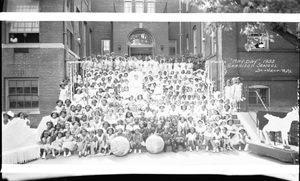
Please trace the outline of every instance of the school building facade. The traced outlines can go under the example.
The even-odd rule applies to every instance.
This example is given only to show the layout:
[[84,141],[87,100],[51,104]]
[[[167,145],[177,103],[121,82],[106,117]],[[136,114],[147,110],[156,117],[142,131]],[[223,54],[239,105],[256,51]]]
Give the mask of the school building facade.
[[[225,80],[235,77],[241,77],[244,87],[244,93],[247,99],[243,106],[244,110],[263,110],[264,108],[253,88],[257,88],[263,100],[271,111],[286,111],[297,103],[297,80],[299,80],[299,50],[283,39],[273,33],[275,42],[263,42],[264,46],[248,52],[244,49],[244,45],[248,38],[254,38],[239,34],[242,23],[235,23],[230,31],[217,30],[212,36],[205,34],[204,24],[200,22],[90,22],[62,22],[32,22],[25,24],[21,22],[2,22],[2,111],[12,110],[15,114],[23,110],[30,114],[31,126],[36,127],[43,116],[48,115],[54,109],[59,93],[59,84],[68,74],[67,62],[79,59],[86,56],[109,53],[113,52],[117,55],[172,55],[181,54],[188,51],[194,54],[200,54],[203,60],[211,62],[210,71],[210,77],[217,83],[219,91],[221,83],[220,61],[223,62],[226,69]],[[29,0],[23,1],[9,0],[4,2],[3,11],[73,12],[73,13],[88,12],[133,13],[199,13],[198,9],[181,2],[172,0],[115,0],[111,1],[103,0],[54,0],[50,1],[44,0]],[[295,23],[290,23],[290,29],[294,32],[299,28]],[[17,43],[10,42],[10,35],[19,38]]]

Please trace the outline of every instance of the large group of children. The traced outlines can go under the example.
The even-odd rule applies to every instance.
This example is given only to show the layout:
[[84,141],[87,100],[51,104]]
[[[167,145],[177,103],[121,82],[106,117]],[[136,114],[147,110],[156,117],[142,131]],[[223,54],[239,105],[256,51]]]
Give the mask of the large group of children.
[[[234,149],[234,145],[238,145],[239,149],[248,149],[247,141],[249,137],[244,129],[235,125],[232,119],[232,113],[236,107],[236,103],[240,101],[237,89],[230,88],[231,92],[235,89],[235,93],[227,93],[226,87],[224,96],[214,88],[214,84],[210,82],[204,70],[193,70],[193,63],[171,62],[162,58],[140,57],[118,57],[112,55],[104,56],[90,57],[81,62],[82,73],[63,81],[60,85],[60,94],[55,108],[46,124],[46,128],[41,133],[41,150],[42,158],[53,157],[61,155],[67,157],[77,153],[79,157],[90,155],[107,155],[111,154],[110,144],[114,138],[121,136],[126,138],[130,144],[129,153],[140,153],[148,137],[152,135],[159,135],[164,141],[164,152],[169,145],[174,152],[178,152],[180,145],[184,150],[195,151],[201,150],[225,153],[230,150]],[[227,84],[227,87],[236,87],[241,83],[235,78],[232,85]]]

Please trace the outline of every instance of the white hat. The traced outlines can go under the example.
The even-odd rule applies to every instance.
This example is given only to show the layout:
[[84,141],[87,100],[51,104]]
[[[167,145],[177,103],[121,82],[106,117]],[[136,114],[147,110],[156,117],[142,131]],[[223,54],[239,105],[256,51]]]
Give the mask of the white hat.
[[14,113],[12,111],[7,111],[9,112],[5,113],[11,117],[14,117]]

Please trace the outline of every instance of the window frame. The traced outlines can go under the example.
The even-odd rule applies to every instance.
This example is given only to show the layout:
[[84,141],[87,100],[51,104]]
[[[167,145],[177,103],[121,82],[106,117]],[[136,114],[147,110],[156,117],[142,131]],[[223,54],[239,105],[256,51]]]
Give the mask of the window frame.
[[[22,112],[26,112],[30,114],[40,114],[40,85],[39,78],[35,77],[31,77],[25,78],[20,77],[18,78],[5,78],[5,105],[6,111],[9,110],[10,110],[15,113]],[[9,90],[9,81],[37,81],[38,92],[35,94],[31,94],[31,96],[37,96],[38,98],[38,107],[34,108],[10,108],[9,97],[10,97]],[[23,96],[25,96],[24,94]],[[17,94],[16,95],[17,97]]]
[[[132,8],[133,8],[132,4],[132,0],[124,0],[124,13],[132,13]],[[126,12],[126,3],[130,3],[130,12]]]
[[189,34],[187,34],[186,37],[186,48],[188,52],[189,50]]
[[[265,105],[269,107],[270,107],[270,87],[263,85],[252,85],[254,86],[249,86],[248,90],[248,102],[249,106],[263,106],[263,105],[260,100],[256,93],[255,93],[254,89],[258,89],[262,90],[262,89],[266,90],[266,96],[265,96],[266,98]],[[250,100],[250,96],[250,92],[254,92],[255,94],[256,100],[256,104],[253,104],[249,102]],[[251,97],[255,97],[253,96],[251,96]]]
[[[25,44],[34,43],[40,43],[40,36],[39,38],[40,30],[40,22],[38,21],[6,21],[6,35],[7,39],[6,43],[9,44],[14,44],[10,42],[10,35],[13,34],[19,34],[17,35],[23,34],[23,36],[21,35],[25,41],[26,37],[24,34],[31,34],[36,37],[36,39],[39,41],[30,42],[22,41],[18,39],[18,40],[17,44],[22,43],[20,44],[27,43]],[[24,12],[28,13],[33,12],[40,12],[40,2],[38,1],[34,2],[37,3],[36,8],[34,8],[38,11],[33,11],[33,7],[32,9],[26,9],[30,11],[13,11],[9,10],[9,8],[12,9],[14,8],[10,8],[10,4],[9,1],[6,5],[6,11],[9,12]],[[20,26],[20,24],[24,24],[25,25],[21,28],[24,28],[24,31],[17,31],[12,30],[12,28],[13,24],[17,24],[17,26]],[[31,24],[30,28],[32,29],[34,23],[37,23],[36,31],[31,31],[25,30],[26,26],[27,23],[27,26],[29,22]],[[19,2],[23,2],[21,1],[15,1],[21,4],[15,4],[17,5],[15,6],[22,4]],[[29,27],[28,25],[27,27]],[[36,35],[33,35],[34,34]]]
[[[156,13],[156,5],[155,0],[147,0],[147,13]],[[151,10],[150,6],[148,5],[153,4],[153,9],[152,10],[154,11],[148,11]]]
[[[145,10],[144,0],[136,0],[135,3],[135,13],[145,13],[145,11],[144,8]],[[137,12],[137,4],[140,3],[141,3],[142,7],[141,9],[143,10],[141,12]]]
[[204,22],[201,22],[201,51],[202,57],[205,57],[205,41],[204,26]]
[[217,33],[215,32],[213,32],[211,36],[210,34],[210,51],[211,55],[215,55],[217,52]]
[[174,44],[175,52],[174,51],[174,57],[177,53],[177,40],[175,39],[170,39],[169,42],[169,55],[173,56],[173,55],[170,54],[170,48],[173,48],[173,46],[170,46]]
[[101,55],[105,55],[104,52],[104,41],[109,41],[109,53],[113,52],[111,50],[111,40],[109,39],[101,39]]
[[193,30],[193,50],[194,54],[197,54],[197,25],[194,25]]
[[89,56],[91,56],[93,51],[92,50],[92,44],[93,46],[92,42],[93,38],[92,39],[92,34],[93,32],[91,28],[89,28]]

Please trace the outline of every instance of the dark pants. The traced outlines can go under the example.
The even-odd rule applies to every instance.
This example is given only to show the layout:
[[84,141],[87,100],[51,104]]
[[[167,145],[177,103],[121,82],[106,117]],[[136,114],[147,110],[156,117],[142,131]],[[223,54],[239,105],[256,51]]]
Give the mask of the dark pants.
[[182,146],[185,152],[186,148],[186,145],[184,140],[174,140],[174,146],[173,144],[174,150],[174,151],[178,151],[180,145],[181,146]]

